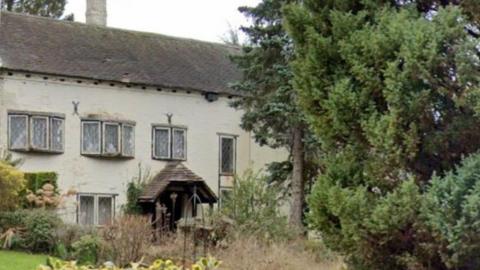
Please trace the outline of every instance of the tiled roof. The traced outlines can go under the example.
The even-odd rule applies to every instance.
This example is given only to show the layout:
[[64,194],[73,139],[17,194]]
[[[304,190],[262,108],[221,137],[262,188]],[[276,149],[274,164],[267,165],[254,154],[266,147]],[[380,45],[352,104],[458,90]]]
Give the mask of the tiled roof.
[[152,202],[156,200],[159,195],[163,192],[171,185],[180,185],[184,186],[187,185],[192,187],[197,186],[199,195],[204,198],[208,202],[215,203],[217,200],[215,193],[211,190],[202,178],[194,173],[181,162],[169,162],[152,180],[146,187],[140,197],[138,201],[148,202]]
[[231,94],[235,94],[227,85],[241,77],[239,71],[229,59],[229,55],[239,53],[239,48],[220,44],[166,36],[156,34],[124,30],[14,13],[0,12],[0,66],[7,69],[40,73],[109,81],[115,81],[169,88]]

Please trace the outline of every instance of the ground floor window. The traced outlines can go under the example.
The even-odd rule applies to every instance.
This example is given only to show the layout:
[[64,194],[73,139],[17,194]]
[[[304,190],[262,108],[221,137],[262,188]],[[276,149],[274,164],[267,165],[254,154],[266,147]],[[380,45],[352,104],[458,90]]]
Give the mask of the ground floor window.
[[115,201],[115,195],[111,194],[79,194],[77,198],[78,198],[78,202],[77,223],[82,225],[86,225],[97,226],[107,225],[111,223],[114,217]]

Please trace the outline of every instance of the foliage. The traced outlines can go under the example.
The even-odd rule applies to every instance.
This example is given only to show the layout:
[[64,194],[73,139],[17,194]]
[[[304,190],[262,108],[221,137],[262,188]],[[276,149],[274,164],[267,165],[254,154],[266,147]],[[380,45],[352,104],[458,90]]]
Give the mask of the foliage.
[[[288,189],[293,201],[290,216],[291,225],[301,226],[304,201],[304,183],[307,176],[303,169],[305,161],[315,157],[314,145],[311,134],[306,124],[304,115],[297,105],[297,94],[292,84],[293,76],[290,64],[294,58],[294,52],[291,39],[286,33],[282,25],[282,6],[288,3],[298,2],[295,0],[264,0],[254,7],[240,7],[239,11],[252,21],[252,25],[240,28],[250,40],[242,47],[242,54],[232,56],[232,59],[242,72],[243,76],[241,80],[232,84],[232,88],[236,91],[243,94],[232,103],[233,107],[243,109],[241,124],[242,128],[253,133],[256,141],[261,145],[268,145],[275,148],[285,148],[291,153],[287,161],[292,164],[290,173],[281,175],[289,178],[276,179],[276,181],[288,179],[291,183],[282,185]],[[284,173],[271,170],[284,168],[273,165],[269,168],[275,175]],[[309,155],[305,155],[305,149],[309,149]],[[312,170],[316,173],[317,169]]]
[[13,212],[0,212],[0,229],[5,231],[13,228],[16,232],[16,238],[13,248],[17,249],[26,250],[33,252],[51,252],[55,245],[55,230],[63,223],[54,212],[45,210],[18,210]]
[[150,173],[150,168],[142,168],[142,164],[138,164],[138,176],[133,177],[131,181],[127,183],[127,190],[126,194],[127,198],[127,203],[123,206],[123,210],[124,214],[141,214],[142,210],[138,203],[138,200],[144,189],[146,185],[150,182],[152,177]]
[[100,251],[102,247],[102,239],[95,235],[84,235],[77,241],[72,244],[73,253],[72,254],[74,258],[76,258],[77,262],[81,265],[94,265],[98,262],[100,255]]
[[442,259],[450,269],[476,269],[480,268],[480,259],[478,255],[480,251],[480,156],[479,153],[465,159],[460,166],[457,167],[455,171],[448,172],[444,177],[434,176],[430,186],[426,195],[426,199],[422,209],[422,213],[429,230],[434,231],[435,241],[434,251],[440,254]]
[[26,172],[25,174],[25,178],[27,182],[26,187],[28,189],[32,191],[36,191],[42,188],[45,184],[49,184],[54,186],[55,190],[59,189],[58,188],[58,184],[57,182],[58,178],[58,174],[55,172]]
[[221,213],[234,220],[235,225],[239,231],[249,235],[254,235],[267,240],[288,238],[290,235],[290,230],[287,226],[286,218],[280,214],[279,210],[281,201],[279,199],[280,195],[280,190],[275,186],[269,185],[264,177],[248,169],[242,177],[236,177],[235,181],[235,185],[230,195],[222,202]]
[[[42,265],[38,266],[37,270],[102,270],[121,270],[125,268],[119,268],[113,265],[106,264],[102,267],[98,268],[93,268],[89,266],[78,266],[75,261],[66,262],[68,261],[63,261],[53,258],[48,258],[47,265]],[[184,269],[176,265],[170,260],[156,260],[149,266],[142,266],[142,263],[130,263],[131,268],[126,268],[124,269],[139,270],[179,270]],[[208,257],[206,258],[202,258],[197,262],[191,266],[190,270],[215,270],[219,268],[221,262],[212,257]]]
[[[43,17],[60,18],[63,16],[64,11],[67,0],[5,0],[1,2],[2,4],[1,9],[15,12],[41,16]],[[73,14],[65,16],[65,19],[73,20]]]
[[112,224],[106,226],[103,230],[103,238],[106,243],[108,243],[107,248],[108,257],[118,265],[124,266],[130,262],[137,261],[141,259],[145,251],[151,244],[153,235],[152,225],[149,217],[134,215],[124,215],[114,220]]
[[431,252],[427,244],[436,236],[417,221],[423,192],[434,171],[441,175],[459,163],[462,156],[476,152],[480,146],[480,119],[467,99],[473,89],[478,89],[479,79],[477,42],[465,29],[467,21],[458,7],[439,8],[428,16],[418,11],[415,1],[368,1],[304,1],[298,5],[291,5],[285,9],[287,27],[295,43],[296,59],[294,65],[295,83],[301,107],[320,142],[324,168],[309,199],[311,227],[320,231],[328,246],[344,255],[353,269],[448,269],[435,252]]
[[19,196],[24,187],[25,183],[24,174],[20,171],[12,166],[3,162],[0,162],[0,211],[12,210],[19,206],[19,202],[20,200]]
[[90,235],[96,235],[96,229],[92,227],[88,227],[74,224],[64,224],[61,226],[57,227],[54,234],[55,242],[55,246],[53,254],[55,257],[66,260],[75,258],[72,254],[74,251],[73,244],[79,241],[83,236]]

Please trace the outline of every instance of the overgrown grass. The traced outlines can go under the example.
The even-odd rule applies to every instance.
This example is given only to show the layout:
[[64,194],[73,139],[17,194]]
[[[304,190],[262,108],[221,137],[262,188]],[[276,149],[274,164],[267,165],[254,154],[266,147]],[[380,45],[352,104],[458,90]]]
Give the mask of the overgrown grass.
[[34,255],[20,252],[6,251],[0,251],[0,270],[35,270],[38,265],[46,263],[47,255]]

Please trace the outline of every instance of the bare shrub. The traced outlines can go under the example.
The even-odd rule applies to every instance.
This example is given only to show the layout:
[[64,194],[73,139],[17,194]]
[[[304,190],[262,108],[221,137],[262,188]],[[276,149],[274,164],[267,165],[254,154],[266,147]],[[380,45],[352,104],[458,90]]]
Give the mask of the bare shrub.
[[113,261],[117,265],[124,266],[132,262],[139,261],[152,243],[153,232],[152,231],[152,225],[149,217],[134,215],[123,215],[115,220],[111,225],[106,226],[103,230],[103,237],[106,243],[106,257]]
[[338,257],[332,255],[325,248],[323,256],[319,256],[317,252],[322,252],[322,250],[311,250],[307,248],[305,240],[301,240],[281,242],[272,242],[268,243],[252,237],[243,239],[239,238],[229,244],[228,248],[215,250],[214,256],[222,261],[222,267],[226,269],[247,270],[296,270],[301,269],[310,270],[337,270],[344,269],[344,265]]

